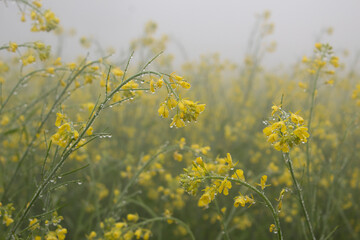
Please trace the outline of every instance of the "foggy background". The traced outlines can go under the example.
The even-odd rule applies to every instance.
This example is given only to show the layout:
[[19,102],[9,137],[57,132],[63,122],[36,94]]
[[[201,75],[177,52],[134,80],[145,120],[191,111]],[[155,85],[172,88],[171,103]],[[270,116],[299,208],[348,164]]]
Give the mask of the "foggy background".
[[[125,52],[129,49],[130,41],[141,36],[146,22],[153,19],[158,25],[157,37],[167,33],[170,39],[166,53],[175,53],[175,63],[179,64],[186,60],[196,60],[202,54],[219,53],[222,59],[228,59],[241,64],[244,58],[251,31],[255,23],[255,14],[260,14],[267,10],[271,12],[270,22],[274,23],[275,31],[267,40],[270,44],[273,40],[277,42],[277,48],[274,53],[266,55],[263,64],[269,67],[288,66],[299,60],[303,55],[312,53],[314,43],[319,40],[330,43],[334,48],[335,54],[340,56],[340,60],[351,63],[360,49],[360,36],[357,25],[360,21],[360,1],[356,0],[339,1],[335,0],[304,0],[300,1],[278,0],[259,0],[255,1],[235,0],[220,1],[212,0],[127,0],[42,0],[44,8],[51,8],[60,19],[60,23],[66,31],[76,28],[76,36],[64,38],[62,56],[64,60],[70,61],[80,54],[84,55],[89,51],[80,47],[79,38],[85,36],[97,39],[104,48],[113,47],[117,53]],[[42,40],[47,44],[55,44],[55,48],[58,41],[51,33],[30,33],[30,21],[23,23],[19,21],[21,15],[13,1],[0,0],[0,46],[11,40],[19,43],[29,41]],[[330,27],[334,29],[333,35],[320,34]],[[343,53],[346,48],[350,54],[347,59],[343,59]],[[179,46],[184,47],[186,55],[180,52]]]

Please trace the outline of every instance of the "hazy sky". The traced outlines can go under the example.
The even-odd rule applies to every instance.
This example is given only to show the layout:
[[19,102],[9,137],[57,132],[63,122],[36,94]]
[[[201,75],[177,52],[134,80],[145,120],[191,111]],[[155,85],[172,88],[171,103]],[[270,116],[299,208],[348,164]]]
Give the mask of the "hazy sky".
[[[111,46],[118,50],[127,50],[131,40],[141,35],[145,23],[149,20],[157,21],[159,34],[166,34],[183,45],[190,59],[196,59],[200,54],[218,52],[223,57],[238,62],[243,60],[249,36],[255,21],[255,14],[268,10],[272,13],[271,20],[275,25],[274,34],[268,39],[277,41],[277,51],[265,58],[265,64],[272,66],[292,64],[305,54],[310,54],[314,43],[321,31],[331,26],[335,30],[332,36],[325,36],[322,40],[333,45],[336,53],[341,56],[344,49],[348,49],[351,53],[350,57],[360,50],[360,33],[356,27],[360,21],[360,0],[303,0],[299,1],[283,0],[222,0],[126,0],[43,0],[44,7],[52,9],[56,13],[65,29],[75,28],[77,32],[76,36],[65,41],[65,57],[70,57],[74,53],[78,54],[87,52],[78,47],[77,43],[80,36],[91,36],[97,39],[105,47]],[[29,25],[20,22],[20,13],[11,1],[0,0],[0,46],[10,40],[21,42],[42,39],[48,42],[56,40],[44,34],[29,33]],[[176,43],[170,43],[170,51],[176,50]],[[176,54],[177,61],[182,61],[182,55]]]

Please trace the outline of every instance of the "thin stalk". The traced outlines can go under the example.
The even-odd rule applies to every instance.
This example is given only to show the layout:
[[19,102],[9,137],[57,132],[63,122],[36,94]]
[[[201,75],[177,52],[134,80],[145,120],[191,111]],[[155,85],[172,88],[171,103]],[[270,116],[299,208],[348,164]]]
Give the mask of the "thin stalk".
[[[233,205],[232,208],[225,221],[224,222],[225,226],[226,225],[228,233],[230,233],[235,229],[237,228],[235,227],[236,228],[232,227],[234,228],[229,228],[229,225],[234,216],[236,212],[236,209]],[[220,240],[222,235],[222,233],[219,233],[216,238],[216,240]]]
[[354,240],[358,240],[360,239],[357,234],[354,230],[354,229],[351,225],[346,215],[341,207],[337,201],[336,206],[338,211],[347,229],[351,235],[351,236]]
[[[25,218],[36,201],[50,181],[54,177],[56,173],[62,166],[71,153],[75,151],[77,146],[86,132],[93,124],[95,120],[104,108],[106,103],[107,103],[111,100],[115,93],[131,80],[145,74],[153,74],[160,75],[159,73],[150,71],[146,71],[144,72],[138,73],[129,78],[123,82],[109,94],[99,106],[94,114],[92,114],[88,122],[83,130],[80,134],[77,140],[73,142],[68,144],[61,156],[60,160],[51,171],[44,181],[38,188],[34,194],[31,200],[20,217],[18,219],[11,230],[9,235],[7,239],[10,240],[12,235],[14,235],[17,229]],[[91,62],[83,67],[75,76],[77,76],[84,69],[95,62]],[[76,78],[74,77],[72,80]]]
[[10,99],[14,94],[20,85],[28,78],[37,73],[45,71],[45,69],[39,69],[41,70],[36,70],[20,78],[19,80],[10,92],[9,94],[3,103],[1,104],[0,109],[0,114],[1,114],[4,108],[9,101]]
[[128,69],[130,62],[133,57],[134,53],[134,51],[131,52],[133,53],[131,53],[129,58],[128,59],[126,66],[124,70],[124,74],[123,74],[121,82],[123,82],[125,79],[126,75],[128,71]]
[[302,190],[298,182],[295,177],[292,161],[289,153],[284,153],[283,156],[286,163],[288,164],[289,170],[291,174],[293,182],[294,185],[299,198],[299,201],[304,215],[306,220],[307,227],[310,233],[313,240],[316,240],[313,229],[305,204],[302,192]]
[[214,199],[215,205],[218,213],[221,217],[221,224],[223,227],[224,232],[223,235],[225,235],[225,239],[229,240],[231,239],[229,235],[229,233],[227,227],[227,226],[224,221],[224,215],[221,211],[219,207],[219,205],[217,199]]
[[[324,223],[324,227],[321,236],[325,235],[327,224],[326,224],[331,214],[331,204],[335,205],[334,200],[336,201],[337,199],[335,193],[336,190],[342,190],[342,188],[337,187],[340,183],[338,179],[341,179],[341,175],[344,171],[349,161],[349,158],[345,158],[343,161],[342,165],[337,167],[338,170],[335,176],[332,184],[333,186],[330,190],[330,191],[326,208],[323,219]],[[341,151],[345,142],[345,141],[350,129],[353,127],[353,123],[355,119],[355,115],[347,125],[347,127],[344,132],[339,144],[337,148],[337,152],[335,160],[335,164],[339,163]],[[338,194],[339,197],[343,194]],[[315,194],[316,196],[316,190],[315,192],[314,190]]]
[[157,217],[156,213],[152,210],[152,208],[143,203],[140,199],[136,200],[131,199],[127,199],[126,201],[127,203],[131,203],[137,205],[141,207],[145,210],[153,217]]
[[162,51],[161,51],[156,55],[149,61],[145,64],[141,71],[143,71],[157,58],[164,52]]
[[[76,78],[78,76],[89,66],[99,61],[94,61],[85,65],[80,69],[79,69],[77,73],[70,77],[69,78],[69,82],[67,85],[60,94],[55,100],[55,101],[36,131],[36,133],[33,137],[31,141],[28,145],[25,151],[20,159],[17,164],[15,171],[12,175],[12,176],[4,191],[2,198],[2,200],[6,199],[7,195],[7,194],[17,175],[19,171],[22,164],[26,158],[31,148],[36,140],[37,139],[36,134],[40,133],[41,130],[44,126],[48,118],[53,114],[53,110],[62,102],[63,97],[67,91],[71,84]],[[6,104],[4,103],[2,107]]]
[[[238,179],[232,178],[228,178],[226,179],[232,182],[238,183],[246,187],[256,193],[266,204],[266,205],[270,210],[274,220],[275,226],[277,230],[278,239],[281,240],[283,240],[283,237],[281,229],[279,217],[277,212],[270,201],[266,196],[263,191],[260,190],[253,186],[248,183]],[[227,177],[217,176],[206,176],[202,177],[194,178],[196,179],[201,179],[199,180],[206,179],[214,179],[223,180]]]
[[[311,99],[309,116],[308,123],[308,131],[310,134],[311,130],[311,126],[313,114],[313,112],[315,104],[315,97],[317,82],[319,78],[321,68],[318,68],[318,69],[315,76],[314,81],[312,88]],[[307,180],[309,184],[310,182],[310,144],[311,138],[309,138],[306,145],[306,150],[307,168]]]

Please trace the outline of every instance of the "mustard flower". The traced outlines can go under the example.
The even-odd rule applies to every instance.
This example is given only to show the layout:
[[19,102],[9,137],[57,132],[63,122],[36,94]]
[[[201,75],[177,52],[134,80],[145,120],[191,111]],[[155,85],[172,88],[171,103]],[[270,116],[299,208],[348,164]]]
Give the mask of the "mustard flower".
[[233,175],[232,174],[232,178],[234,178],[238,179],[242,181],[245,181],[245,178],[244,173],[242,169],[237,169]]
[[223,192],[224,195],[228,195],[229,192],[227,191],[232,188],[232,185],[230,181],[229,181],[225,178],[221,183],[218,189],[218,192],[221,193]]
[[242,195],[235,197],[235,199],[234,206],[237,207],[240,205],[243,207],[245,207],[246,201],[245,197]]
[[17,43],[13,42],[11,42],[10,41],[8,50],[11,52],[15,52],[16,51],[18,47]]
[[272,144],[272,145],[276,150],[284,152],[289,152],[292,147],[301,143],[305,143],[310,136],[307,129],[304,125],[304,119],[300,115],[292,113],[288,113],[281,108],[282,107],[274,106],[272,108],[272,116],[271,120],[265,122],[269,126],[266,126],[263,130],[264,135],[267,137],[267,141]]
[[271,185],[266,185],[267,177],[267,175],[263,175],[261,178],[261,180],[260,184],[256,184],[262,187],[261,188],[263,191],[265,187],[270,186]]
[[271,232],[275,231],[276,227],[275,228],[275,224],[271,224],[269,228],[270,233]]
[[137,214],[128,214],[127,216],[127,220],[133,222],[137,222],[139,218],[139,215]]
[[210,193],[204,193],[200,198],[198,202],[198,206],[201,207],[206,206],[210,203],[212,199]]

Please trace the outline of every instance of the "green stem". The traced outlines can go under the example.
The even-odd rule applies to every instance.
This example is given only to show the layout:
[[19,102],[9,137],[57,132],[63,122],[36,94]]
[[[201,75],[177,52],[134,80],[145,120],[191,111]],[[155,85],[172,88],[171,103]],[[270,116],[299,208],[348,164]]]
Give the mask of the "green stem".
[[221,216],[221,220],[220,220],[224,230],[225,239],[229,240],[231,239],[229,235],[229,233],[227,227],[227,226],[224,221],[224,214],[221,212],[217,199],[214,199],[214,200],[218,214]]
[[[95,120],[98,116],[100,112],[104,109],[106,103],[109,102],[116,92],[120,89],[131,80],[144,74],[153,74],[160,75],[159,73],[150,71],[146,71],[144,72],[138,73],[134,75],[122,83],[110,93],[98,107],[95,113],[92,114],[87,124],[83,130],[80,134],[77,140],[74,141],[72,145],[68,144],[67,148],[61,156],[60,160],[52,170],[43,182],[38,188],[34,194],[31,200],[27,205],[24,211],[14,225],[9,234],[8,239],[11,239],[11,236],[15,235],[17,229],[25,218],[33,205],[50,181],[54,177],[56,173],[62,166],[71,153],[75,151],[78,144],[82,138],[86,133],[86,132],[93,124]],[[84,69],[97,61],[94,61],[82,67],[80,71],[72,78],[72,82],[76,76],[80,74]]]
[[308,213],[306,209],[304,199],[302,194],[302,190],[298,182],[295,177],[292,161],[289,153],[284,153],[283,156],[286,163],[288,164],[289,170],[291,174],[293,182],[294,185],[299,198],[299,201],[304,215],[306,220],[307,227],[310,233],[313,240],[316,240]]
[[[315,104],[315,99],[317,82],[319,78],[321,68],[318,68],[314,79],[314,83],[312,87],[311,99],[309,116],[308,125],[308,131],[310,134],[311,130],[311,126],[313,114],[313,112]],[[310,141],[311,139],[309,138],[306,145],[306,150],[307,168],[307,180],[309,184],[310,182]]]
[[[281,229],[280,222],[278,214],[270,201],[263,192],[246,182],[238,179],[232,178],[227,178],[227,180],[238,183],[246,187],[256,193],[266,204],[266,205],[270,210],[272,214],[275,224],[276,228],[278,232],[277,234],[279,240],[283,240],[283,237]],[[217,176],[203,176],[205,177],[194,178],[197,179],[201,179],[199,180],[206,179],[214,179],[223,180],[227,177]]]
[[354,229],[351,225],[348,219],[348,218],[341,207],[337,201],[336,206],[338,211],[347,229],[351,235],[351,236],[354,240],[358,240],[360,239],[357,234],[354,230]]
[[[2,198],[2,200],[6,199],[8,193],[11,187],[11,186],[16,178],[21,166],[25,160],[31,148],[37,139],[36,134],[40,133],[41,130],[44,126],[48,118],[53,114],[53,110],[61,103],[63,98],[67,91],[67,90],[75,79],[89,66],[95,63],[100,62],[98,61],[94,61],[85,65],[81,68],[73,75],[69,76],[69,82],[60,94],[55,100],[55,101],[43,120],[37,129],[35,134],[30,142],[26,148],[26,149],[22,156],[18,162],[14,172],[11,177],[9,182],[5,188]],[[31,74],[32,74],[41,70],[39,70],[31,73],[27,75],[22,79],[24,79]],[[6,103],[5,102],[0,110],[1,113],[1,110]],[[11,96],[9,95],[8,99]],[[22,80],[18,81],[21,82]]]
[[0,114],[1,114],[4,108],[9,101],[10,99],[14,94],[21,84],[29,78],[38,73],[41,72],[46,71],[43,69],[39,69],[41,70],[36,70],[20,78],[19,80],[10,92],[9,94],[2,104],[1,103],[0,110]]

